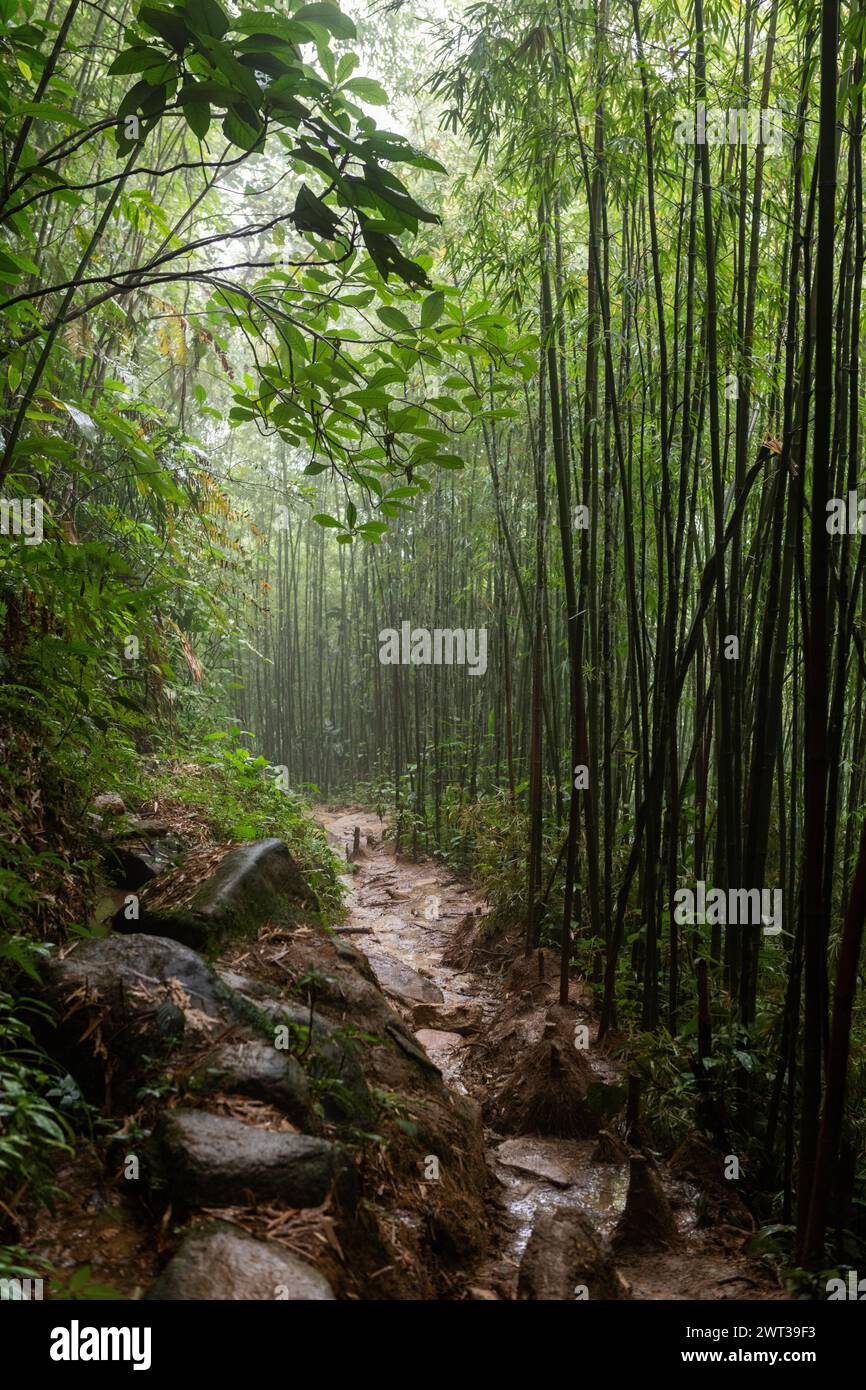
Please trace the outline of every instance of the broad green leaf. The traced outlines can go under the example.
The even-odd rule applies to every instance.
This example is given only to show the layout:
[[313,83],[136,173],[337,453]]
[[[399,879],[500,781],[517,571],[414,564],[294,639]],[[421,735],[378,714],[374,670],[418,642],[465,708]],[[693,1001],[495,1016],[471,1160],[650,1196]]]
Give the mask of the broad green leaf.
[[270,36],[284,43],[291,45],[313,41],[313,32],[295,19],[290,19],[285,16],[269,12],[243,14],[231,22],[232,32],[238,32],[248,35],[263,35]]
[[377,80],[364,77],[359,77],[349,80],[343,84],[344,89],[371,105],[387,105],[389,101],[388,94]]
[[351,393],[345,398],[353,403],[366,408],[384,409],[388,406],[390,398],[387,393],[381,389],[370,387]]
[[416,331],[411,322],[403,312],[395,306],[384,306],[376,310],[379,320],[388,327],[400,331],[407,332],[414,335]]
[[333,240],[341,230],[340,223],[336,215],[306,184],[302,184],[297,196],[292,219],[299,231],[311,232],[325,239]]
[[359,63],[359,58],[357,54],[353,52],[349,52],[341,56],[336,71],[336,79],[338,83],[343,83],[349,78]]
[[207,134],[211,121],[211,111],[208,102],[189,101],[184,104],[184,116],[191,130],[199,139],[203,139]]
[[170,10],[154,6],[141,6],[138,12],[139,22],[159,35],[175,50],[181,51],[188,46],[191,40],[191,34],[184,21],[182,12],[176,7]]
[[230,20],[216,0],[184,0],[183,8],[190,26],[197,33],[222,38],[230,26]]
[[425,299],[422,306],[420,319],[421,327],[425,329],[433,326],[441,316],[444,310],[445,296],[443,291],[435,291]]
[[141,45],[137,45],[121,52],[108,69],[109,74],[116,75],[137,73],[156,66],[163,65],[166,60],[165,51]]
[[63,124],[73,128],[82,130],[87,128],[87,124],[67,110],[55,106],[47,102],[23,102],[15,107],[15,114],[33,117]]
[[77,427],[86,438],[92,442],[96,440],[98,433],[96,424],[90,415],[83,410],[66,402],[59,402],[67,412]]
[[237,110],[232,109],[228,111],[222,122],[222,129],[227,139],[233,144],[245,150],[250,151],[259,143],[262,133],[261,129],[256,127],[242,117]]
[[373,388],[393,384],[405,384],[406,380],[406,372],[396,367],[383,367],[376,372],[369,380],[367,386]]
[[322,26],[336,38],[350,40],[356,37],[355,23],[334,4],[328,3],[321,3],[304,4],[291,16],[295,22],[307,22]]

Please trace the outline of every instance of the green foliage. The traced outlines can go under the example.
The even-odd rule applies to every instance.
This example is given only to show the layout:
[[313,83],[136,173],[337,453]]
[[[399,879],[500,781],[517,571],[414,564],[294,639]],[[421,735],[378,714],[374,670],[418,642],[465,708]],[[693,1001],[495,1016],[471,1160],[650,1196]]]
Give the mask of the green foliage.
[[459,869],[470,869],[476,877],[479,888],[489,903],[492,918],[506,924],[520,921],[526,906],[525,877],[525,858],[527,823],[524,808],[512,804],[505,791],[481,798],[473,804],[466,798],[457,798],[453,792],[443,799],[443,830],[441,850],[447,861]]
[[655,1033],[636,1033],[629,1040],[628,1059],[642,1079],[642,1098],[646,1120],[657,1143],[667,1152],[683,1140],[694,1125],[697,1089],[693,1067],[694,1057],[694,1044],[671,1036],[665,1029]]
[[76,1086],[47,1056],[34,1040],[31,1023],[38,1017],[49,1019],[48,1011],[36,1001],[0,991],[0,1199],[9,1211],[9,1202],[20,1202],[25,1195],[32,1201],[48,1201],[56,1192],[56,1167],[58,1155],[69,1152],[73,1130],[70,1117],[75,1115],[82,1102]]
[[[763,1027],[772,1012],[767,1008],[762,1019],[749,1031],[726,1020],[720,1010],[713,1029],[711,1055],[703,1060],[709,1098],[726,1121],[728,1140],[755,1181],[764,1152],[764,1129],[775,1069]],[[669,1153],[695,1127],[699,1093],[696,1072],[696,1016],[685,1018],[675,1038],[664,1026],[648,1033],[635,1028],[621,1052],[626,1065],[641,1077],[643,1114],[660,1148]]]
[[101,1283],[93,1276],[92,1268],[88,1263],[70,1272],[51,1269],[47,1277],[52,1301],[112,1301],[124,1299],[124,1295],[111,1285]]
[[47,1262],[33,1255],[22,1246],[12,1244],[0,1245],[0,1279],[32,1279],[45,1278],[47,1273]]
[[[693,11],[679,5],[588,7],[543,0],[470,0],[455,23],[438,19],[436,52],[399,3],[359,27],[334,2],[159,0],[123,12],[5,0],[0,5],[0,499],[7,508],[40,500],[43,536],[3,535],[0,553],[0,986],[34,978],[43,939],[87,932],[96,856],[87,813],[94,791],[177,799],[200,812],[219,839],[285,838],[330,918],[339,910],[338,870],[299,795],[277,786],[275,762],[290,767],[292,787],[366,784],[379,812],[395,806],[399,839],[475,875],[496,924],[521,925],[526,909],[527,791],[532,687],[543,673],[542,942],[559,941],[572,671],[562,595],[578,573],[583,688],[598,837],[580,841],[581,909],[572,958],[589,979],[619,934],[609,917],[636,832],[650,824],[625,912],[613,998],[653,1129],[666,1144],[682,1136],[695,1112],[693,958],[707,939],[681,933],[676,980],[669,912],[652,897],[659,850],[673,877],[724,875],[761,819],[749,758],[766,735],[772,809],[761,812],[765,870],[795,898],[803,823],[801,643],[814,617],[805,591],[814,475],[790,409],[837,395],[830,458],[839,488],[861,475],[860,179],[863,14],[846,11],[840,24],[837,221],[836,387],[813,390],[811,305],[827,306],[807,277],[829,261],[814,239],[829,181],[814,181],[818,88],[813,7],[713,7],[706,45],[713,99],[735,108],[765,92],[785,128],[781,146],[760,160],[748,143],[711,148],[706,178],[675,128],[697,99]],[[722,983],[738,971],[738,946],[719,972],[708,1080],[743,1151],[760,1139],[787,980],[798,968],[789,902],[784,936],[755,950],[759,1020],[744,1030]],[[843,549],[829,592],[827,648],[839,668],[834,779],[827,903],[840,917],[849,892],[862,802],[861,726],[844,707],[861,696],[854,568]],[[399,622],[410,598],[418,613],[491,624],[491,668],[486,683],[418,669],[375,680],[375,620]],[[71,1094],[31,1046],[22,1007],[8,1004],[5,1027],[14,1044],[4,1083],[15,1173],[42,1124],[60,1145]],[[857,1159],[855,1217],[863,1229],[864,1064],[850,1067],[845,1142]],[[592,501],[591,533],[569,546],[550,505],[557,443],[557,491]],[[416,111],[391,105],[366,59],[400,40],[390,64]],[[739,677],[714,652],[726,593],[744,645]],[[733,527],[715,599],[696,609],[715,533]],[[669,969],[679,1033],[642,1032],[644,1014],[662,1010]],[[607,875],[589,928],[587,864]],[[255,729],[263,755],[250,753],[233,720]],[[696,636],[680,685],[674,680],[689,631]],[[855,1055],[864,1030],[861,989],[854,1018]],[[733,708],[733,750],[722,722]]]
[[341,912],[342,888],[337,878],[343,869],[328,846],[326,834],[310,817],[308,802],[294,791],[282,790],[278,782],[281,772],[260,755],[256,756],[238,742],[240,728],[210,734],[196,762],[185,762],[182,757],[171,761],[168,769],[156,773],[151,787],[156,798],[171,799],[197,810],[217,841],[240,842],[270,837],[284,840],[317,899],[324,920],[333,920]]
[[[418,1137],[419,1127],[411,1117],[411,1113],[403,1100],[398,1094],[378,1088],[371,1088],[371,1096],[377,1111],[377,1115],[389,1117],[396,1126],[400,1130],[411,1139]],[[380,1135],[369,1136],[384,1146],[385,1141]]]

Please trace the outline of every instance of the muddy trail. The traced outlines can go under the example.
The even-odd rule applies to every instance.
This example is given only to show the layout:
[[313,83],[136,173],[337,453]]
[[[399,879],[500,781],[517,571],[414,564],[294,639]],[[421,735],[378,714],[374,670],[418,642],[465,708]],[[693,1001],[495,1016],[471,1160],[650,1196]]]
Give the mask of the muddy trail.
[[726,1172],[727,1157],[694,1133],[666,1160],[646,1138],[642,1149],[629,1148],[621,1137],[625,1092],[616,1053],[599,1045],[592,993],[574,978],[566,1007],[558,1003],[558,956],[549,950],[525,957],[519,932],[494,931],[473,886],[438,862],[397,855],[385,824],[373,812],[349,806],[314,812],[346,867],[347,910],[338,927],[328,929],[310,909],[311,894],[285,843],[274,838],[234,845],[213,843],[196,820],[167,803],[136,819],[137,863],[172,832],[178,864],[158,870],[141,892],[134,931],[112,917],[114,929],[66,943],[47,960],[43,997],[53,1024],[45,1038],[87,1105],[88,1123],[57,1169],[57,1201],[21,1212],[17,1241],[48,1274],[46,1295],[184,1300],[269,1298],[390,1300],[757,1299],[784,1297],[769,1269],[746,1254],[756,1223]]
[[[605,1242],[613,1238],[617,1269],[625,1282],[614,1295],[642,1299],[761,1299],[785,1297],[767,1268],[744,1253],[756,1225],[730,1183],[721,1181],[723,1158],[697,1137],[667,1166],[650,1153],[647,1162],[655,1174],[646,1202],[652,1207],[661,1187],[672,1224],[667,1243],[652,1239],[653,1212],[642,1213],[640,1192],[633,1194],[628,1232],[621,1229],[629,1188],[630,1152],[616,1135],[616,1120],[605,1116],[605,1097],[618,1096],[620,1079],[615,1061],[596,1045],[597,1025],[589,992],[572,980],[568,1010],[558,1006],[558,957],[524,959],[517,943],[491,940],[483,931],[484,903],[470,884],[437,862],[397,856],[383,820],[367,809],[343,807],[315,811],[337,853],[352,863],[343,879],[348,889],[347,916],[339,934],[367,956],[378,981],[452,1089],[478,1102],[484,1117],[485,1156],[490,1173],[487,1254],[462,1272],[462,1297],[488,1300],[546,1296],[518,1287],[518,1272],[534,1229],[549,1213],[577,1211],[585,1215]],[[550,1084],[567,1105],[578,1092],[602,1097],[599,1122],[575,1123],[576,1134],[550,1133],[525,1119],[540,1112],[521,1108],[521,1066],[548,1056],[558,1063]],[[560,1050],[585,1046],[578,1060],[586,1072],[573,1073],[574,1052]]]

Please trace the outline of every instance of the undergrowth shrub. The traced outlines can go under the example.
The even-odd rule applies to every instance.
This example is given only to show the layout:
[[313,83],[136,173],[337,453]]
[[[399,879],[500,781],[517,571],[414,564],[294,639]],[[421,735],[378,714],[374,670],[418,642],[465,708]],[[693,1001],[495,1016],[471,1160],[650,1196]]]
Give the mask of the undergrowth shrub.
[[279,770],[235,741],[240,731],[236,729],[206,736],[204,748],[197,751],[195,762],[183,755],[166,761],[151,778],[150,793],[156,801],[179,803],[198,812],[216,841],[241,842],[271,837],[284,840],[313,892],[326,919],[334,919],[341,911],[343,891],[338,877],[343,867],[330,849],[324,829],[312,818],[308,802],[297,792],[280,788]]

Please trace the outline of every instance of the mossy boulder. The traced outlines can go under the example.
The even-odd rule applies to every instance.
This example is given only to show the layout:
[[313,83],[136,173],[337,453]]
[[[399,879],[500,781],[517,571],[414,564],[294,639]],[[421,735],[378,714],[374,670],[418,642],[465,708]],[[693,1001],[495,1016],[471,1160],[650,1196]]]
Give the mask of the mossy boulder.
[[[226,853],[216,868],[181,906],[149,906],[147,891],[142,896],[140,915],[134,926],[138,932],[169,938],[206,953],[213,953],[234,937],[251,937],[268,918],[285,916],[287,904],[299,902],[314,908],[315,898],[283,840],[272,838],[237,846]],[[119,930],[128,929],[130,925],[120,913],[114,922]],[[157,894],[162,880],[157,878],[152,886]]]

